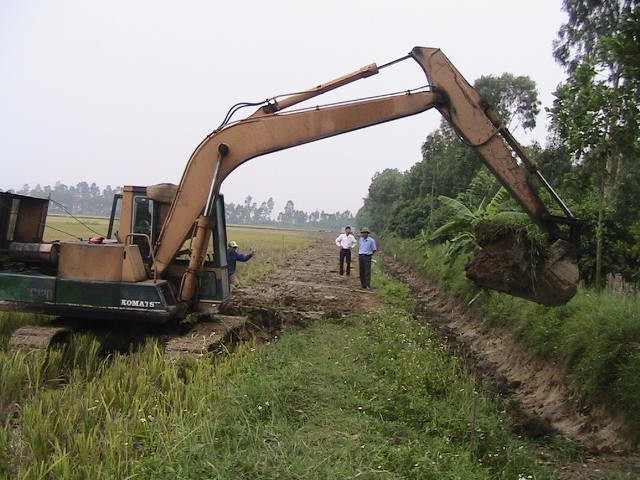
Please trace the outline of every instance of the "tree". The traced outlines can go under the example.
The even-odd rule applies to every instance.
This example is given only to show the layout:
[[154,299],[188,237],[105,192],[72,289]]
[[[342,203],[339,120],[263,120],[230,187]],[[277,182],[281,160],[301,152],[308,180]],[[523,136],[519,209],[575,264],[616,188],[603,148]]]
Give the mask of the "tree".
[[[561,27],[553,50],[558,62],[566,68],[570,78],[556,90],[556,100],[552,109],[553,127],[578,169],[582,170],[580,177],[586,181],[582,190],[596,189],[597,219],[594,223],[595,246],[594,281],[597,289],[603,285],[604,251],[607,241],[617,242],[615,238],[605,238],[605,212],[618,210],[622,183],[629,183],[629,177],[640,173],[633,167],[640,150],[640,112],[638,108],[640,80],[639,76],[640,54],[639,40],[640,24],[638,1],[632,0],[565,0],[563,5],[569,16],[569,21]],[[629,225],[640,217],[640,213],[636,207],[622,222]]]
[[368,192],[368,197],[364,199],[364,205],[357,214],[358,220],[362,225],[366,224],[375,231],[381,232],[387,227],[396,202],[400,199],[403,174],[396,169],[385,169],[385,171],[374,174]]
[[[481,77],[474,82],[474,86],[489,102],[494,108],[498,115],[509,129],[514,130],[519,127],[528,130],[535,128],[536,118],[540,111],[540,103],[535,81],[527,76],[515,76],[510,73],[504,73],[499,77],[491,75]],[[513,125],[514,120],[518,124]]]
[[284,210],[278,214],[278,222],[285,224],[293,224],[295,216],[295,208],[293,200],[288,200],[285,205]]

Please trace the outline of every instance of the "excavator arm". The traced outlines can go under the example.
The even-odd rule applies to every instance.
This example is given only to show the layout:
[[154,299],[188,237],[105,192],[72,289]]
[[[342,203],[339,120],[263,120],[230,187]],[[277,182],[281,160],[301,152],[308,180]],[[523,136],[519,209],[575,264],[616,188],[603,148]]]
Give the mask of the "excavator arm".
[[488,104],[464,78],[439,49],[415,47],[406,58],[411,58],[417,62],[426,74],[429,86],[420,90],[324,107],[318,107],[286,113],[283,109],[361,78],[377,73],[378,67],[370,65],[358,71],[299,94],[289,96],[280,101],[269,101],[249,117],[218,129],[204,139],[191,156],[180,183],[179,188],[157,242],[153,268],[157,276],[162,276],[187,238],[195,236],[190,266],[183,287],[182,300],[188,302],[193,296],[196,285],[196,274],[202,263],[212,219],[212,204],[225,178],[240,165],[253,158],[269,153],[416,114],[435,107],[449,122],[465,142],[478,153],[485,163],[534,221],[554,238],[558,236],[557,221],[572,221],[573,216],[553,191],[568,217],[559,219],[551,215],[533,187],[523,166],[535,175],[539,170],[495,115]]
[[437,93],[426,91],[352,103],[343,105],[286,114],[274,114],[254,115],[211,135],[196,149],[185,170],[174,202],[159,238],[155,264],[158,275],[162,273],[193,229],[194,222],[203,211],[213,191],[217,192],[221,183],[231,172],[243,163],[258,156],[373,125],[419,113],[435,106],[437,102]]

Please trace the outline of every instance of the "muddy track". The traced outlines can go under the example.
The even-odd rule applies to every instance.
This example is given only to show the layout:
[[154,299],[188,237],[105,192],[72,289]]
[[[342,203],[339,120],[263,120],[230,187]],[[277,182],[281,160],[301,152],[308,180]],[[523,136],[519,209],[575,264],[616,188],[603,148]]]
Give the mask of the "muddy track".
[[375,311],[380,307],[380,302],[371,291],[361,289],[357,269],[357,255],[353,255],[351,276],[340,276],[338,270],[338,251],[333,242],[333,237],[319,239],[308,248],[296,252],[287,258],[277,271],[248,285],[242,285],[242,266],[239,267],[240,286],[234,287],[231,300],[221,307],[221,312],[226,314],[255,316],[268,315],[275,311],[282,323],[303,325],[310,321],[323,317],[337,318],[342,316]]

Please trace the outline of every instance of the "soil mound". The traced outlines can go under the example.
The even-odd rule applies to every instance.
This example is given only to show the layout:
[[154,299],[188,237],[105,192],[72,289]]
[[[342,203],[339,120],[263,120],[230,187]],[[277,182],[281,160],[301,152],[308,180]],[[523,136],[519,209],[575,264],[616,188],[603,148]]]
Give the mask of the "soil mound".
[[532,244],[527,238],[525,230],[506,227],[497,227],[481,223],[476,228],[476,239],[481,248],[466,268],[467,277],[479,286],[499,291],[550,306],[563,305],[576,294],[579,277],[575,247],[570,243],[560,239],[545,248]]

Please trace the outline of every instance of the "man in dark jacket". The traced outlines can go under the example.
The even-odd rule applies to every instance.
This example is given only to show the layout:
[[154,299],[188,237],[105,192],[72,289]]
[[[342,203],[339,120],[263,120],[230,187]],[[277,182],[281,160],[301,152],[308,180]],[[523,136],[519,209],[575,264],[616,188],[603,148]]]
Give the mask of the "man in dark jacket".
[[227,253],[229,280],[232,285],[236,284],[237,281],[235,276],[236,270],[236,266],[237,262],[246,262],[254,256],[254,251],[247,254],[243,254],[238,251],[238,245],[234,240],[229,243],[229,248]]

